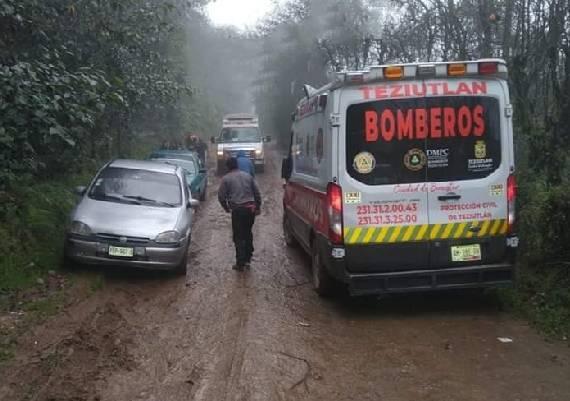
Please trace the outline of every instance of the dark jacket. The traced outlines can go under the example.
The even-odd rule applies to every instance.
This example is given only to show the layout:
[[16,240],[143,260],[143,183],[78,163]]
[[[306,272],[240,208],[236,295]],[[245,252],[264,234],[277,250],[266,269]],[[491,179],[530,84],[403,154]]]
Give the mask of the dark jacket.
[[218,191],[218,200],[224,210],[229,211],[241,207],[254,207],[258,210],[260,209],[262,201],[258,186],[251,175],[240,170],[236,169],[229,172],[223,178]]

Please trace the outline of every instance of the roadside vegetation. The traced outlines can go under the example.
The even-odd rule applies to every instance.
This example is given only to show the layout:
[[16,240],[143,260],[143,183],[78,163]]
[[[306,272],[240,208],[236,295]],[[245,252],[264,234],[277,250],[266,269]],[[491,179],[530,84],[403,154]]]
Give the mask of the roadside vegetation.
[[554,336],[568,338],[570,330],[570,191],[570,3],[566,0],[470,0],[448,1],[424,0],[399,1],[367,0],[290,0],[260,26],[264,62],[257,83],[256,101],[263,123],[279,133],[278,137],[283,147],[288,147],[290,124],[289,113],[303,95],[302,85],[306,83],[316,87],[326,83],[331,72],[347,69],[358,70],[368,65],[423,61],[445,61],[495,57],[504,58],[509,64],[511,94],[514,112],[518,187],[518,231],[521,239],[518,281],[515,290],[501,293],[506,304]]

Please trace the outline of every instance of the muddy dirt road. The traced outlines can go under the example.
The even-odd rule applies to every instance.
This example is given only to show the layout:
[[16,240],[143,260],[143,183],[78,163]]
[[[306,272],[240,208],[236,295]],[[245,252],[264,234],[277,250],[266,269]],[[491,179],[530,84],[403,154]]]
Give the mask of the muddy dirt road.
[[[259,181],[266,204],[254,227],[256,251],[251,271],[240,273],[230,270],[233,258],[229,219],[213,198],[218,181],[213,178],[208,201],[200,208],[191,250],[190,267],[186,278],[157,274],[107,271],[103,288],[87,298],[76,301],[57,316],[26,334],[19,342],[16,359],[0,370],[0,400],[69,401],[169,401],[370,400],[397,401],[424,400],[445,401],[570,400],[570,350],[563,344],[548,343],[525,324],[500,311],[499,304],[488,297],[462,293],[406,296],[382,300],[368,299],[321,300],[311,289],[307,258],[298,251],[285,248],[281,232],[281,186],[277,156]],[[513,343],[500,343],[497,337],[512,337]]]

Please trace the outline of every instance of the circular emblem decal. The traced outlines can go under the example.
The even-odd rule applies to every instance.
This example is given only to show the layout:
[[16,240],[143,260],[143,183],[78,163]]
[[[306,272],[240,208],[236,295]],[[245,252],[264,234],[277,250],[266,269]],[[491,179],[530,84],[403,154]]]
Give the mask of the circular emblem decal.
[[353,166],[356,171],[361,174],[367,174],[371,173],[374,169],[376,165],[376,161],[374,157],[371,153],[367,152],[360,152],[354,157]]
[[427,161],[427,157],[424,151],[418,148],[414,148],[409,150],[404,156],[404,163],[407,168],[412,171],[418,171],[422,169],[426,165]]

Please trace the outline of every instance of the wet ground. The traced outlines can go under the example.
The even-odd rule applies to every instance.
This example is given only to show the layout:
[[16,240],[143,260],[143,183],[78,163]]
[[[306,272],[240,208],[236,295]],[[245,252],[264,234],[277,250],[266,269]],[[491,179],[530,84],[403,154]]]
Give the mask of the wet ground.
[[[218,180],[212,177],[208,201],[201,206],[195,226],[187,278],[163,274],[106,271],[103,289],[70,305],[65,311],[27,333],[19,342],[16,359],[0,370],[0,400],[50,401],[168,401],[201,400],[211,401],[344,400],[404,401],[419,400],[447,401],[570,400],[570,351],[565,344],[547,342],[525,323],[501,311],[499,303],[492,297],[463,292],[426,295],[401,296],[385,299],[351,299],[323,300],[311,289],[308,259],[299,251],[285,248],[280,228],[282,187],[278,174],[279,157],[275,157],[264,175],[258,177],[265,204],[254,228],[256,250],[251,270],[240,274],[230,269],[234,258],[229,219],[214,199]],[[514,342],[502,343],[497,337],[511,338]]]

